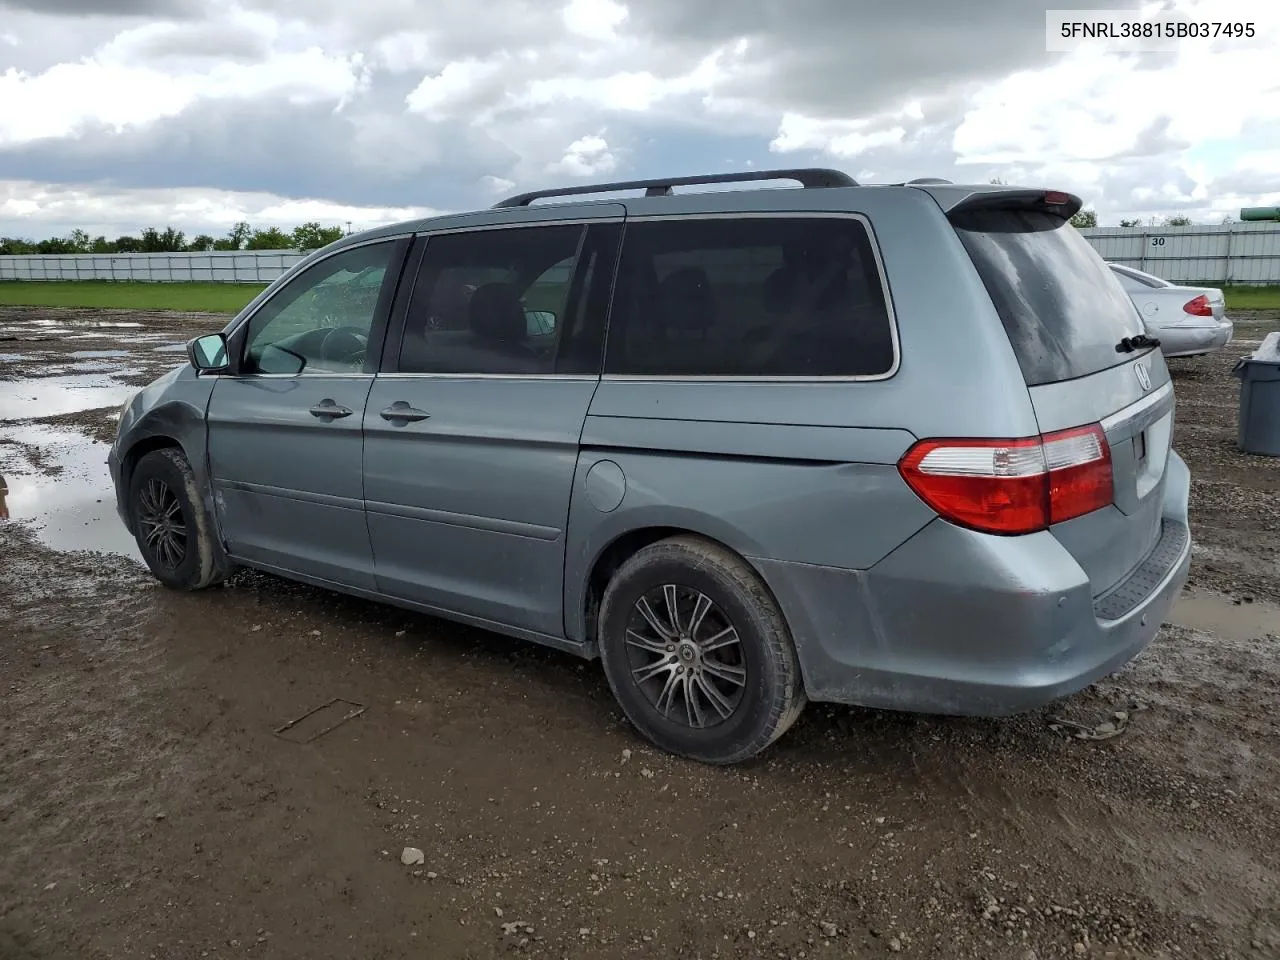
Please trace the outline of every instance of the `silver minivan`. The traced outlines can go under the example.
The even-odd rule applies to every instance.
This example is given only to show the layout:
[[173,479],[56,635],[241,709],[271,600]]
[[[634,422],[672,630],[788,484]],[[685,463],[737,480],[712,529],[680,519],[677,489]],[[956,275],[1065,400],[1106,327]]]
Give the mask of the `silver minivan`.
[[[516,196],[486,210],[402,224],[348,237],[305,258],[218,332],[191,342],[188,362],[143,389],[125,405],[110,459],[121,514],[155,577],[177,590],[208,587],[243,566],[461,621],[600,660],[625,716],[654,744],[697,760],[727,764],[754,756],[787,731],[809,699],[942,714],[1000,715],[1033,709],[1118,669],[1150,642],[1188,574],[1188,469],[1171,447],[1175,397],[1168,370],[1112,272],[1068,221],[1081,202],[1066,192],[932,181],[862,187],[837,170],[802,169],[579,186]],[[785,179],[800,189],[760,189],[756,181]],[[737,189],[675,190],[710,183],[745,183]]]

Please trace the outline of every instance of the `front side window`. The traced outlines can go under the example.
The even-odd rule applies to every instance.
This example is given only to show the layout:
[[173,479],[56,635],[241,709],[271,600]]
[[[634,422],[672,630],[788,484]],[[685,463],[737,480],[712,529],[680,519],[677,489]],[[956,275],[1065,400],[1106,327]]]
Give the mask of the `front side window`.
[[371,331],[383,285],[396,245],[394,240],[355,248],[325,259],[294,278],[250,319],[242,370],[246,373],[280,374],[357,373],[363,371]]
[[896,361],[892,325],[869,233],[860,219],[810,216],[685,219],[630,223],[626,230],[610,322],[605,372],[622,375],[659,376],[787,377],[876,376],[890,373]]
[[433,236],[427,242],[406,324],[397,370],[408,373],[491,374],[544,374],[554,372],[585,229],[583,225],[551,225],[471,231]]

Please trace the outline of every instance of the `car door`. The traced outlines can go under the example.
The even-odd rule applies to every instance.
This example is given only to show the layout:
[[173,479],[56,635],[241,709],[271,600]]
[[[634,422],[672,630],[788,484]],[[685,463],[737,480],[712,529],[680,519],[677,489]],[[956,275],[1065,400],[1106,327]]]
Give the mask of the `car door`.
[[363,506],[362,419],[385,333],[385,318],[409,243],[408,239],[383,241],[346,248],[313,264],[280,288],[230,337],[230,350],[237,359],[231,373],[218,379],[207,410],[209,466],[222,533],[230,554],[239,561],[315,580],[373,591],[372,556]]
[[376,377],[365,414],[365,492],[377,583],[383,593],[480,624],[492,623],[552,641],[563,636],[563,575],[569,502],[584,417],[599,380],[608,297],[625,210],[619,204],[595,209],[607,222],[557,222],[441,233],[427,237],[400,331],[393,328],[385,369]]

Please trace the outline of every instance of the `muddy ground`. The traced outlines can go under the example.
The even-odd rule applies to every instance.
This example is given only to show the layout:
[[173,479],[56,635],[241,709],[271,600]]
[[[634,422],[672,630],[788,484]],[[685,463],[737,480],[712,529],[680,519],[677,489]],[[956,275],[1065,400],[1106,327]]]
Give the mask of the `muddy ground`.
[[[1193,473],[1194,583],[1151,648],[1120,674],[1040,713],[1006,720],[958,720],[812,705],[789,735],[755,763],[723,771],[652,752],[624,724],[597,666],[548,650],[251,573],[197,596],[158,589],[130,557],[102,462],[128,389],[172,365],[185,337],[222,326],[223,317],[0,310],[0,472],[7,478],[9,523],[0,522],[0,958],[561,958],[825,958],[1280,957],[1280,461],[1243,456],[1234,449],[1236,386],[1228,370],[1280,317],[1241,317],[1237,341],[1216,357],[1173,362],[1180,404],[1176,443]],[[339,697],[365,710],[316,740],[281,725]],[[1049,725],[1055,715],[1093,725],[1127,713],[1120,736],[1087,742]],[[422,865],[400,863],[406,845],[423,850]]]

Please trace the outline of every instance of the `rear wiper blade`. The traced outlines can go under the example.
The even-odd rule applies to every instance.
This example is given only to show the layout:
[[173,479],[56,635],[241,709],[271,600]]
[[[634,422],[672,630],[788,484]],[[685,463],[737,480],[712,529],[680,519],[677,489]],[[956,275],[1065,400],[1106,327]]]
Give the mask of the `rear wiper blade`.
[[1149,347],[1154,348],[1159,346],[1161,341],[1157,338],[1152,337],[1145,334],[1140,334],[1133,337],[1127,337],[1123,339],[1117,344],[1115,348],[1117,353],[1123,353],[1134,352],[1135,350]]

